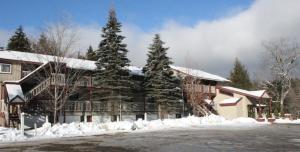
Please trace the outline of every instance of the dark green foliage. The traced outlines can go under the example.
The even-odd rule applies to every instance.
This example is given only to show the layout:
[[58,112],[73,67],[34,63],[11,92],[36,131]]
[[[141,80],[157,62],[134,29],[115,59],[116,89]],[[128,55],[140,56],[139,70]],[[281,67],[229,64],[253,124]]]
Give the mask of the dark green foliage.
[[15,32],[15,34],[11,37],[7,46],[8,51],[9,50],[12,50],[26,52],[31,52],[31,49],[29,40],[26,35],[23,31],[23,30],[22,26],[19,26]]
[[291,82],[291,88],[284,102],[285,112],[291,113],[291,114],[295,116],[300,117],[300,79],[292,79]]
[[92,46],[89,46],[89,47],[86,53],[85,58],[85,59],[95,61],[97,60],[96,52],[93,50]]
[[49,41],[44,33],[42,33],[39,38],[38,42],[37,43],[33,43],[32,46],[32,50],[37,53],[51,55],[56,55],[50,50],[54,50],[50,48],[52,47],[51,46]]
[[278,108],[275,108],[274,110],[274,114],[277,119],[279,116]]
[[170,69],[170,64],[172,64],[169,57],[167,57],[167,52],[168,48],[163,47],[164,42],[162,41],[161,41],[160,37],[157,33],[153,39],[153,43],[150,45],[149,50],[147,62],[144,68],[143,67],[143,71],[145,75],[145,81],[144,85],[146,92],[146,97],[151,100],[152,100],[160,105],[164,105],[165,106],[173,102],[178,102],[181,97],[181,96],[178,79],[177,78],[173,76],[173,72],[171,68]]
[[252,87],[252,86],[247,70],[244,65],[242,65],[240,61],[236,58],[233,69],[230,73],[229,79],[230,79],[232,83],[230,84],[234,87],[240,88],[243,89],[251,89]]
[[114,10],[110,10],[109,15],[108,21],[106,25],[102,30],[103,34],[102,35],[102,40],[99,45],[99,49],[96,50],[97,60],[96,64],[97,68],[95,75],[97,83],[98,83],[98,87],[102,88],[102,91],[97,92],[98,100],[103,101],[126,101],[130,100],[132,95],[131,90],[132,83],[130,79],[129,71],[127,67],[129,66],[129,59],[127,58],[127,54],[128,50],[126,48],[126,44],[122,43],[124,37],[120,35],[121,29],[120,31],[121,25],[117,20],[116,15]]

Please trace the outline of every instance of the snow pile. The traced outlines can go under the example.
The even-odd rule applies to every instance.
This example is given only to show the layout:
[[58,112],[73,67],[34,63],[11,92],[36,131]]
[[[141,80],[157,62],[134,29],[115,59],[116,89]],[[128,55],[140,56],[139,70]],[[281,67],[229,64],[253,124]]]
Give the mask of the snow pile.
[[242,124],[254,124],[259,123],[261,122],[257,122],[254,118],[242,117],[241,117],[239,118],[233,119],[232,121],[233,123]]
[[300,124],[300,119],[295,120],[291,120],[287,118],[284,119],[280,118],[281,119],[276,119],[274,123],[283,124]]
[[0,141],[12,141],[25,140],[26,138],[26,136],[21,135],[21,131],[16,129],[17,128],[8,128],[0,127]]
[[190,128],[194,127],[215,126],[249,126],[258,124],[262,124],[251,118],[238,118],[230,121],[220,116],[215,115],[211,115],[206,117],[199,117],[191,116],[183,118],[177,119],[154,120],[152,121],[138,120],[133,122],[125,121],[116,122],[98,123],[93,122],[83,123],[75,122],[68,124],[58,124],[51,126],[51,123],[45,123],[42,127],[35,130],[30,130],[25,132],[25,136],[22,136],[20,131],[15,129],[9,128],[0,128],[0,141],[9,142],[9,141],[32,140],[44,138],[54,138],[76,136],[93,135],[109,133],[124,132],[131,132],[135,130],[139,130],[143,131],[148,130],[148,131],[155,130],[167,129],[176,128]]

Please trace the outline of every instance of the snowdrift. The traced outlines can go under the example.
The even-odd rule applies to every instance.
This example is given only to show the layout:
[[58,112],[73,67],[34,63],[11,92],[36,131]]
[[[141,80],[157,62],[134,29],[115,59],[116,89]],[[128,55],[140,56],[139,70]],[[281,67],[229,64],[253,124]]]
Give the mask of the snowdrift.
[[52,126],[48,123],[46,123],[40,128],[36,130],[32,130],[26,131],[24,136],[21,135],[21,131],[13,128],[0,128],[0,141],[5,142],[19,141],[30,140],[34,140],[46,138],[53,138],[66,137],[77,136],[96,135],[109,133],[124,132],[132,132],[137,130],[142,131],[160,130],[164,129],[179,128],[206,127],[204,126],[248,126],[262,124],[266,123],[258,123],[255,119],[249,118],[238,118],[230,121],[220,116],[215,115],[211,115],[206,117],[199,117],[191,116],[183,118],[178,119],[174,119],[156,120],[150,121],[138,120],[133,122],[123,121],[118,122],[98,123],[92,123],[94,122],[86,123],[81,123],[75,122],[68,124],[56,124]]

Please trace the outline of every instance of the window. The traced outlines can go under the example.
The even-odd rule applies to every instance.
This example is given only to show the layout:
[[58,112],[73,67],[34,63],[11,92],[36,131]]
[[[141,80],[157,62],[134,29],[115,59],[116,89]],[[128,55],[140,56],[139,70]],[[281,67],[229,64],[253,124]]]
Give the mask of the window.
[[0,73],[11,73],[11,64],[8,64],[0,63]]

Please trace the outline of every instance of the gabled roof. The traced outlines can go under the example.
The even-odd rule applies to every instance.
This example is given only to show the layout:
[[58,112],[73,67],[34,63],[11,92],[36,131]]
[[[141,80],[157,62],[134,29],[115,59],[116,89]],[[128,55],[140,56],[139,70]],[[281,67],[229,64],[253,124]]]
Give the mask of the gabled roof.
[[171,68],[178,71],[183,73],[187,75],[189,75],[200,78],[201,79],[217,81],[224,82],[229,81],[229,80],[220,76],[209,73],[196,69],[192,69],[183,67],[175,66],[172,65]]
[[262,90],[250,91],[237,88],[227,86],[223,86],[218,89],[228,91],[230,92],[239,94],[252,97],[255,98],[271,98],[266,92],[266,90]]
[[231,97],[233,98],[228,98],[221,101],[218,103],[222,106],[233,106],[237,104],[242,98],[240,97],[241,98],[235,97]]

